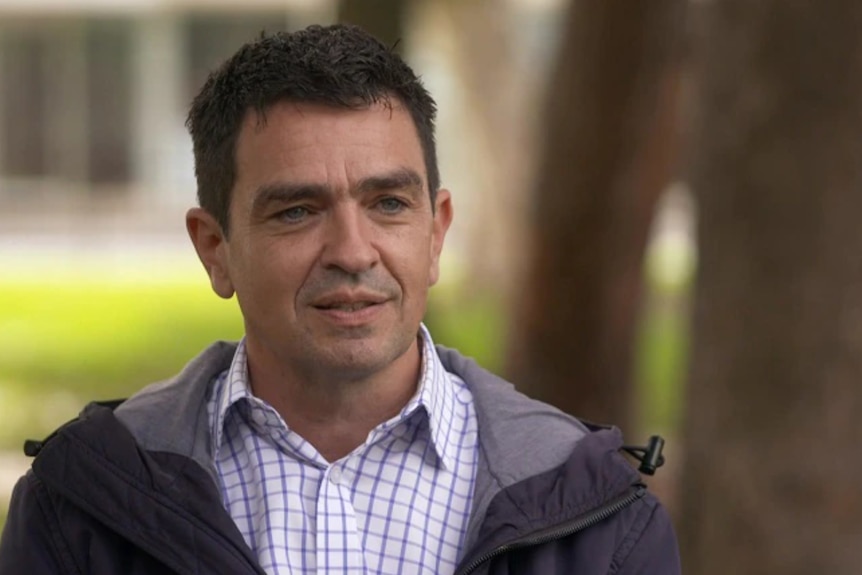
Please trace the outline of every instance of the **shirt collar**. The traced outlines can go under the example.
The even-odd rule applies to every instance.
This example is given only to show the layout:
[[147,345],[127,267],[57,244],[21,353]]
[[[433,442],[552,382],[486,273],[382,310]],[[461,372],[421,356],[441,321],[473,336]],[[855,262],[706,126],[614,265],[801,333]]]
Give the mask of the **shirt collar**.
[[444,368],[438,355],[432,338],[425,325],[421,323],[419,332],[421,357],[420,372],[416,393],[407,404],[397,418],[399,422],[408,419],[415,413],[423,413],[427,419],[429,437],[439,461],[445,469],[452,469],[455,464],[457,446],[451,432],[453,420],[457,412],[456,388],[449,373]]
[[216,460],[222,444],[225,422],[228,412],[233,405],[244,398],[253,398],[248,381],[247,356],[245,338],[242,338],[237,347],[230,366],[228,370],[219,375],[216,385],[215,410],[215,417],[211,417],[212,425],[211,431],[213,439],[213,456]]
[[[451,433],[453,419],[456,415],[457,402],[455,386],[441,362],[430,334],[425,325],[420,323],[419,340],[421,358],[419,379],[416,392],[396,417],[380,425],[371,434],[384,433],[415,417],[425,417],[428,423],[427,430],[439,462],[447,469],[454,468],[457,448]],[[248,382],[247,355],[244,337],[238,345],[229,369],[220,375],[216,384],[212,422],[213,454],[215,459],[222,445],[225,421],[228,413],[234,405],[242,400],[261,401],[252,394]]]

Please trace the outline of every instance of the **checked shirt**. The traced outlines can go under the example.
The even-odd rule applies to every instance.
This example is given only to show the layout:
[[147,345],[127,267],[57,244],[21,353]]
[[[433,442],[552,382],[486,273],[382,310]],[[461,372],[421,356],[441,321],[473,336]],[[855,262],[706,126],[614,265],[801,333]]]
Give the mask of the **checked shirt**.
[[403,573],[452,574],[459,560],[470,512],[478,454],[476,417],[471,394],[462,380],[444,370],[425,325],[420,327],[421,371],[416,393],[398,415],[371,431],[365,443],[343,458],[330,464],[313,446],[291,431],[273,408],[249,392],[245,344],[241,341],[229,369],[218,376],[208,407],[211,427],[213,454],[221,484],[222,501],[263,568],[270,574],[342,573],[346,574]]

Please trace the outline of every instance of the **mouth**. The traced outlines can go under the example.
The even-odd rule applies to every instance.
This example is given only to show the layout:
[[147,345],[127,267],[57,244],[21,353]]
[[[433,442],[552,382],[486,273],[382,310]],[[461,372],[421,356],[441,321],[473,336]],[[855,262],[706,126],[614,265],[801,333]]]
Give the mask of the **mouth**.
[[381,297],[367,295],[348,297],[341,295],[318,300],[311,305],[328,324],[342,328],[352,328],[366,327],[378,320],[385,309],[384,305],[388,300]]
[[331,315],[333,314],[342,316],[351,315],[356,316],[369,313],[375,309],[380,307],[389,299],[384,295],[371,292],[352,292],[342,291],[323,295],[310,303],[313,308]]
[[335,302],[326,304],[316,305],[312,306],[321,310],[333,310],[347,312],[353,312],[362,310],[374,305],[378,305],[383,302],[367,301],[355,301],[349,302]]

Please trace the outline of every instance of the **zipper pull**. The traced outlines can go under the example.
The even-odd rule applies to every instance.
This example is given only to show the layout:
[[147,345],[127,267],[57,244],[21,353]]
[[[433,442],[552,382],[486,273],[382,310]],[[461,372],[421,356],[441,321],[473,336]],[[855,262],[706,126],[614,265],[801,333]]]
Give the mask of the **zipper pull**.
[[647,447],[631,446],[623,446],[622,450],[641,462],[638,471],[646,475],[654,475],[658,467],[664,466],[665,460],[662,452],[665,442],[663,438],[657,435],[650,436]]
[[36,457],[39,453],[43,446],[43,442],[37,440],[27,439],[24,443],[23,450],[25,455],[29,457]]

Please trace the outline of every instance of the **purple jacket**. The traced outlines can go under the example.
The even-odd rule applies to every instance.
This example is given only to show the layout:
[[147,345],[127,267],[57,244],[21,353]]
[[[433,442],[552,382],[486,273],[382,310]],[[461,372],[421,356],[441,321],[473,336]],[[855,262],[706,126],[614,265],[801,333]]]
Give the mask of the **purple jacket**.
[[[114,409],[94,404],[42,444],[31,471],[17,484],[0,546],[0,575],[85,574],[264,574],[222,505],[210,456],[206,401],[214,375],[228,367],[235,346],[221,342],[209,348],[173,380],[149,387]],[[524,397],[508,384],[451,350],[439,349],[445,367],[463,378],[473,391],[479,425],[480,458],[465,553],[457,574],[639,574],[674,575],[680,573],[676,542],[667,512],[641,483],[639,475],[619,452],[621,441],[619,430],[591,428],[547,405]]]

